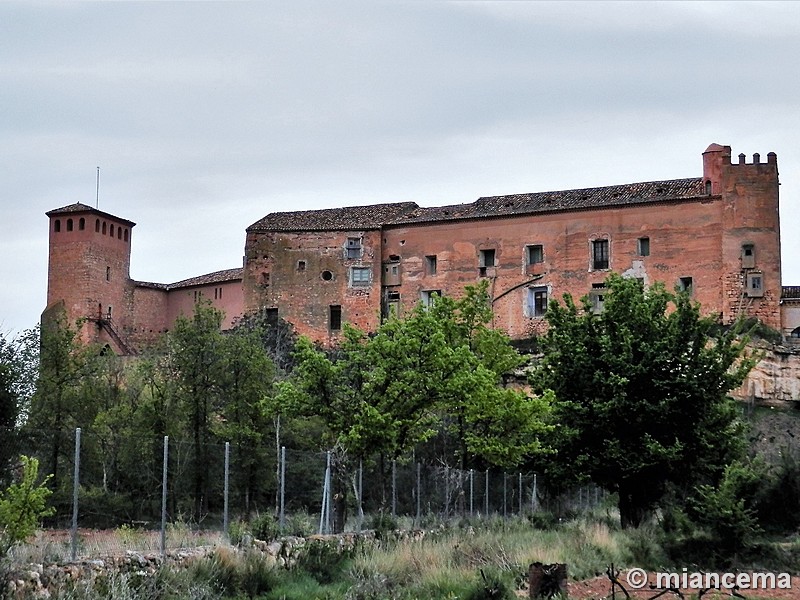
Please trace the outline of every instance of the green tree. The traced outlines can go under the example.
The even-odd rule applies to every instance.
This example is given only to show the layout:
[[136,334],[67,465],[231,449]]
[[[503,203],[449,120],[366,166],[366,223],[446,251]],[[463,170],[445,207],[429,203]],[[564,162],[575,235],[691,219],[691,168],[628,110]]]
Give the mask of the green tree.
[[53,514],[53,509],[47,507],[47,499],[52,493],[46,486],[47,477],[42,483],[37,483],[39,464],[37,459],[22,455],[20,459],[21,463],[21,474],[18,481],[12,484],[0,493],[0,555],[5,555],[14,544],[24,541],[34,533],[41,519],[46,516]]
[[534,391],[552,390],[557,398],[553,417],[558,424],[553,441],[557,451],[548,468],[552,479],[568,482],[587,479],[618,495],[622,525],[636,526],[664,497],[670,485],[686,492],[696,484],[719,480],[728,464],[742,453],[744,442],[738,408],[727,392],[739,386],[754,361],[743,357],[745,341],[738,338],[736,328],[715,336],[718,327],[714,319],[700,316],[700,307],[685,294],[671,294],[658,284],[645,289],[640,281],[612,275],[605,281],[608,290],[602,312],[596,315],[586,297],[580,309],[567,294],[562,305],[553,300],[546,315],[550,328],[542,341],[543,357],[532,379]]

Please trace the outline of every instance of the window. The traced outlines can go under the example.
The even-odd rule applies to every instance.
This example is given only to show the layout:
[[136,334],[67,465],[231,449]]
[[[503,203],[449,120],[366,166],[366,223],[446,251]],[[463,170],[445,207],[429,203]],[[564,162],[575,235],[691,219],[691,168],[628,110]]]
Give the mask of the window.
[[679,280],[678,287],[679,291],[684,292],[691,296],[693,292],[693,281],[692,277],[682,277]]
[[333,280],[333,274],[332,272],[328,270],[324,270],[323,272],[322,270],[321,276],[322,280],[326,281],[330,281]]
[[106,269],[106,281],[110,281],[111,271],[111,270],[109,266],[107,266]]
[[386,318],[396,318],[400,316],[401,296],[398,291],[389,291],[387,295]]
[[763,278],[761,273],[748,273],[747,278],[747,293],[748,297],[763,297],[764,293],[763,284]]
[[526,248],[526,264],[531,265],[543,262],[543,245],[527,245]]
[[796,327],[790,334],[790,338],[800,339],[800,327]]
[[124,242],[128,242],[128,230],[126,227],[124,230],[123,238]]
[[112,307],[110,304],[107,308],[107,317],[106,315],[107,320],[111,320],[112,318]]
[[430,307],[433,303],[435,298],[442,296],[441,290],[425,290],[421,292],[421,302],[424,307]]
[[271,277],[269,272],[262,272],[260,276],[260,278],[259,282],[262,287],[268,287],[270,284]]
[[592,270],[603,270],[609,268],[609,243],[608,239],[598,239],[592,241]]
[[342,309],[341,305],[329,305],[329,327],[330,331],[337,331],[341,330],[342,318]]
[[104,221],[103,220],[102,227],[102,233],[104,236],[107,232],[107,223]]
[[437,274],[437,255],[429,255],[425,257],[425,262],[426,274],[431,276]]
[[589,298],[593,313],[598,314],[603,311],[605,297],[607,290],[604,283],[592,283],[592,289],[589,294]]
[[480,250],[479,263],[479,267],[491,267],[495,266],[495,249],[486,249],[484,250]]
[[73,221],[71,218],[66,220],[66,230],[69,231],[73,231]]
[[115,231],[113,223],[112,225],[111,223],[109,233],[110,237],[114,237],[114,231]]
[[96,219],[95,226],[95,232],[98,233],[100,232],[100,220],[98,219]]
[[366,286],[370,285],[371,275],[371,269],[368,267],[351,267],[351,286]]
[[297,263],[297,270],[298,272],[302,272],[306,270],[306,261],[304,260],[299,260]]
[[119,227],[117,229],[117,238],[121,240],[122,238],[122,229],[123,228]]
[[712,184],[710,180],[705,181],[705,191],[706,195],[711,195],[712,191]]
[[546,287],[531,287],[527,291],[526,316],[533,317],[543,317],[547,310],[548,296],[548,291]]
[[60,219],[56,219],[54,223],[54,231],[56,232],[60,232],[61,230],[61,223]]
[[361,257],[362,253],[361,238],[357,237],[348,237],[346,245],[346,259],[357,259]]
[[743,269],[750,269],[755,268],[755,252],[753,244],[748,243],[742,245],[742,252],[741,257],[742,265],[741,265]]
[[85,228],[85,218],[81,217],[79,220],[79,230],[84,230]]
[[638,239],[638,255],[645,257],[650,255],[650,237],[643,237]]

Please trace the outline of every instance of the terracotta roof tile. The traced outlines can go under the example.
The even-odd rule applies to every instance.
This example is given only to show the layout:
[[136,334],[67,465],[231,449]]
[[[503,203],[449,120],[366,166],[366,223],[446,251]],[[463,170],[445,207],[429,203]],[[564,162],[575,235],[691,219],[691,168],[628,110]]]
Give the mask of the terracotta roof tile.
[[365,230],[378,229],[383,225],[419,207],[415,202],[394,203],[315,210],[271,213],[247,228],[247,231],[319,231],[342,230]]
[[79,202],[59,208],[51,210],[45,213],[49,217],[64,214],[69,214],[87,212],[126,224],[130,227],[136,226],[134,222],[116,216],[99,210],[90,206]]
[[677,180],[659,181],[561,191],[482,197],[472,203],[428,208],[420,208],[395,220],[393,224],[400,224],[476,218],[483,218],[609,207],[633,204],[650,203],[697,198],[705,195],[702,178],[678,179]]
[[241,280],[243,275],[243,268],[234,268],[215,272],[194,277],[170,284],[166,284],[147,282],[134,282],[137,287],[142,287],[169,291],[176,289],[227,282],[232,281]]

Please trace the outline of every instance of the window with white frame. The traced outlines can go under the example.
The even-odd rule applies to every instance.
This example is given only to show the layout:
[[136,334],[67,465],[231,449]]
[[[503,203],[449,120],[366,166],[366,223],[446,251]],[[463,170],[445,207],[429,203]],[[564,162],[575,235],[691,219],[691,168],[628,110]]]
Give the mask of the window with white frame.
[[547,310],[548,300],[548,291],[546,286],[538,286],[536,287],[527,288],[526,309],[526,315],[529,317],[540,317],[544,316]]
[[371,281],[371,269],[368,267],[351,267],[351,286],[366,286],[370,285]]

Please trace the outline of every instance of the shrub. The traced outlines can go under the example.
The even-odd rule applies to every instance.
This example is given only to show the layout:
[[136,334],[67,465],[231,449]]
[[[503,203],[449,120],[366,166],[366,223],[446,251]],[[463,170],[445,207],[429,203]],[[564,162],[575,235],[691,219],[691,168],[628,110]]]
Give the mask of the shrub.
[[474,586],[465,596],[465,600],[514,600],[516,596],[498,573],[486,573],[482,568],[480,571],[480,578]]
[[47,501],[52,492],[44,486],[47,480],[37,484],[39,463],[37,459],[21,455],[22,472],[18,482],[11,485],[5,490],[0,493],[0,556],[5,555],[12,546],[29,538],[35,531],[41,518],[53,514],[53,509],[47,507]]
[[374,530],[376,539],[386,539],[398,529],[398,522],[396,518],[390,514],[381,512],[375,514],[370,518],[368,528]]
[[280,536],[280,529],[278,521],[272,514],[266,513],[257,516],[252,522],[249,529],[255,538],[264,541],[270,541],[276,539]]

